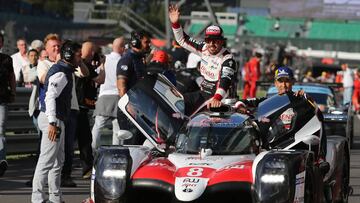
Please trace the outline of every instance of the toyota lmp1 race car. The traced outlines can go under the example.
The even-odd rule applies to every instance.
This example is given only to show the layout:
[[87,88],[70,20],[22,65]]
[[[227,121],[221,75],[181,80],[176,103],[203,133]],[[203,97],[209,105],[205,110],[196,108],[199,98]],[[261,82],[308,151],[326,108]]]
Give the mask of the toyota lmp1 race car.
[[[91,182],[91,200],[97,203],[102,202],[145,203],[209,202],[303,202],[310,203],[328,201],[346,201],[348,180],[343,181],[342,173],[328,176],[329,180],[323,181],[328,169],[318,162],[320,139],[322,135],[322,124],[317,115],[315,107],[305,100],[291,95],[275,95],[260,104],[253,116],[239,113],[228,106],[216,109],[205,110],[188,117],[184,116],[184,98],[168,80],[160,74],[147,76],[133,87],[119,101],[119,107],[142,133],[147,139],[143,146],[102,146],[98,150],[94,165]],[[334,136],[333,145],[328,145],[328,150],[339,150],[347,144],[343,136]],[[341,166],[346,162],[343,157],[336,156],[334,161]],[[335,186],[340,188],[338,194],[332,193]],[[349,170],[345,166],[339,170]]]

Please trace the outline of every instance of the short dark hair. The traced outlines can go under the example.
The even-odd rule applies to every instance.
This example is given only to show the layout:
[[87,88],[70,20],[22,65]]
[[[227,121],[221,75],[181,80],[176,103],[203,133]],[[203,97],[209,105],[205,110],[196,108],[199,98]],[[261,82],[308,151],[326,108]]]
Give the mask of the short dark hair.
[[150,33],[144,30],[141,30],[138,32],[137,33],[140,39],[143,39],[145,37],[151,38],[152,37]]
[[31,52],[35,52],[38,56],[39,54],[39,52],[35,49],[31,49],[26,53],[29,54]]

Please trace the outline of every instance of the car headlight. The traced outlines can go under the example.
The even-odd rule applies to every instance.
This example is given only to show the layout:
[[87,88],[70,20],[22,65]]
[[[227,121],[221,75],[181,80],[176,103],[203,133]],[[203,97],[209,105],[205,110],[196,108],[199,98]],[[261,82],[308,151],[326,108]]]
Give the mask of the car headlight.
[[129,163],[128,156],[120,151],[120,153],[116,153],[116,151],[108,150],[102,150],[97,158],[95,168],[96,169],[95,176],[95,182],[98,184],[95,186],[99,188],[95,189],[106,199],[117,199],[121,197],[124,193],[126,188],[126,184],[128,175],[128,169]]
[[257,175],[256,184],[259,200],[262,202],[287,202],[289,198],[289,174],[287,165],[285,160],[281,158],[271,157],[265,161],[260,169],[258,169]]

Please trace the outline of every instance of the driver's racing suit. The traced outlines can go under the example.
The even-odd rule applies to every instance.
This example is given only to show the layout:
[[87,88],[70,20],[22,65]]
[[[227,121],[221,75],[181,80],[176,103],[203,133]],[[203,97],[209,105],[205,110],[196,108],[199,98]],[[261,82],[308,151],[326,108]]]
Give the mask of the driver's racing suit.
[[195,95],[194,93],[189,93],[192,95],[184,95],[185,99],[185,107],[187,114],[191,113],[204,102],[210,98],[213,97],[218,100],[220,100],[226,97],[228,92],[229,88],[237,88],[235,87],[230,87],[232,82],[235,78],[236,68],[236,64],[231,53],[225,48],[223,48],[215,55],[210,54],[207,48],[206,43],[197,41],[191,38],[186,34],[178,23],[172,24],[172,26],[175,38],[179,45],[191,52],[195,53],[201,57],[200,70],[200,74],[205,78],[201,84],[201,91],[196,93],[199,95]]
[[[315,107],[317,116],[321,122],[323,131],[321,136],[320,139],[320,144],[319,149],[320,147],[319,155],[321,159],[325,160],[326,156],[327,148],[327,139],[326,137],[324,123],[323,124],[324,119],[323,115],[319,108]],[[245,107],[246,108],[257,108],[260,103],[265,100],[266,100],[266,96],[261,98],[256,98],[244,99],[240,100],[235,104],[235,108]],[[291,114],[291,111],[286,111],[282,114],[281,114],[280,118],[284,124],[284,127],[289,128],[288,117],[292,117],[293,115],[289,115],[289,113]],[[307,102],[313,106],[316,105],[312,98],[305,93],[302,97],[303,97]],[[293,110],[292,113],[294,113]]]

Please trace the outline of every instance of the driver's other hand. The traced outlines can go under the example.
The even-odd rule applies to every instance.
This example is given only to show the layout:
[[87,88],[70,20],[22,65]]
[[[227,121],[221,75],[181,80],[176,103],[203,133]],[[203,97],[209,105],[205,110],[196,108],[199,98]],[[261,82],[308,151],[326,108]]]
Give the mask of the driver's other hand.
[[213,98],[208,102],[207,106],[208,110],[210,108],[217,108],[221,106],[222,104],[222,102],[214,98]]
[[304,90],[299,90],[295,92],[294,91],[294,95],[298,97],[304,96],[305,92]]

